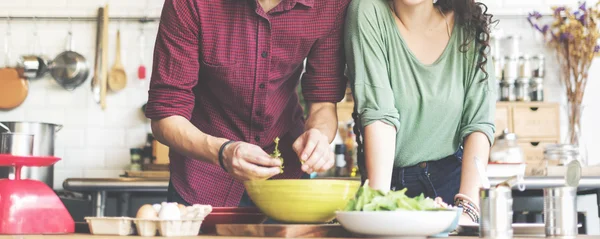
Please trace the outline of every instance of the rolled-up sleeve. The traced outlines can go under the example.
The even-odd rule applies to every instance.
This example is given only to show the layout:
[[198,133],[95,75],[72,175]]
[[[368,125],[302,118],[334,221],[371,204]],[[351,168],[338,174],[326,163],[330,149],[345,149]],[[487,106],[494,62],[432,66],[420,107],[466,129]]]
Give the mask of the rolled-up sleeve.
[[345,60],[343,46],[343,29],[347,6],[347,1],[338,1],[339,7],[338,15],[331,31],[325,36],[317,40],[307,58],[306,65],[306,69],[301,81],[303,98],[309,102],[340,102],[344,97],[347,84],[347,79],[344,73],[345,69]]
[[491,60],[487,60],[486,69],[489,77],[484,81],[485,73],[476,67],[474,77],[467,82],[463,112],[463,117],[461,122],[460,136],[463,142],[472,132],[480,132],[486,135],[489,141],[490,145],[494,145],[495,124],[496,98],[497,91],[496,88],[496,80],[494,72],[494,68]]
[[345,39],[345,49],[347,60],[349,76],[355,101],[355,106],[363,128],[374,122],[381,121],[396,128],[398,131],[400,127],[399,114],[395,106],[395,98],[391,87],[383,41],[378,33],[379,29],[376,10],[368,1],[354,1],[349,8],[346,22]]
[[195,97],[192,90],[198,82],[199,62],[199,19],[197,6],[193,0],[166,0],[164,4],[155,45],[153,60],[153,67],[145,114],[149,119],[159,119],[176,115],[190,119],[194,107]]

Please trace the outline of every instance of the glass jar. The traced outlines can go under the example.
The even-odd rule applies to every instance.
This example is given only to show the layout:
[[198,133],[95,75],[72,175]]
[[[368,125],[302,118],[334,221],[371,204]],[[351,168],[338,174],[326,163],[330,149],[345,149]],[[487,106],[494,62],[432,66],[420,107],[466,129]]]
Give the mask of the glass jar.
[[512,133],[509,133],[508,129],[505,129],[501,135],[497,137],[494,146],[491,150],[490,157],[490,162],[495,163],[524,163],[524,152],[518,143],[516,134]]
[[576,146],[568,144],[552,144],[545,147],[544,153],[544,160],[547,166],[563,166],[569,163],[574,160],[580,160],[580,156],[578,148]]

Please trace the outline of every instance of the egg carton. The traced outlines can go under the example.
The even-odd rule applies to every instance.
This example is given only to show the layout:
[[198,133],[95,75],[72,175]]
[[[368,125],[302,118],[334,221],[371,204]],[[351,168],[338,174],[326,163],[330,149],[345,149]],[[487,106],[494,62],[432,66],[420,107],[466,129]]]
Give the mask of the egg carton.
[[134,234],[134,228],[132,225],[133,218],[123,217],[85,217],[86,222],[87,222],[90,229],[91,234],[98,235],[113,235],[126,236]]
[[157,235],[164,237],[191,236],[196,236],[199,234],[202,223],[204,218],[199,219],[193,219],[171,220],[149,219],[134,219],[134,223],[137,229],[138,235],[145,237],[152,237]]

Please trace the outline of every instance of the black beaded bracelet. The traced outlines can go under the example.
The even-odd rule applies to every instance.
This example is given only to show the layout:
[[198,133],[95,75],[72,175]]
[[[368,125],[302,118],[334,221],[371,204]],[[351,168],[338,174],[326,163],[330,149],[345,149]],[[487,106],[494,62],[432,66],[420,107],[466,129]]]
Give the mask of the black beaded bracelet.
[[228,141],[223,144],[222,145],[219,150],[218,156],[218,160],[221,167],[226,173],[227,171],[227,170],[224,165],[223,160],[223,156],[224,158],[223,152],[226,146],[230,144],[236,142],[232,140],[231,140],[229,141]]

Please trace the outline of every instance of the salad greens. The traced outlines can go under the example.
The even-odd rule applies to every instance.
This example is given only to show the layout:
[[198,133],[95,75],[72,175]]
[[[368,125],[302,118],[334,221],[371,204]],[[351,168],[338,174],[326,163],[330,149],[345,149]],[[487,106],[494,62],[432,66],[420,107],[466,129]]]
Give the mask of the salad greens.
[[281,153],[278,148],[280,139],[278,138],[280,137],[276,137],[274,141],[276,145],[273,153],[269,155],[273,158],[278,159],[280,160],[282,165],[280,167],[280,173],[283,173],[283,169],[284,167],[283,165],[284,161],[282,157],[281,158]]
[[345,209],[345,211],[392,211],[407,210],[412,211],[435,210],[441,209],[436,204],[434,200],[430,198],[425,198],[423,194],[413,198],[408,197],[405,193],[407,188],[397,191],[391,191],[387,193],[370,188],[367,181],[357,192],[354,198],[350,200]]

